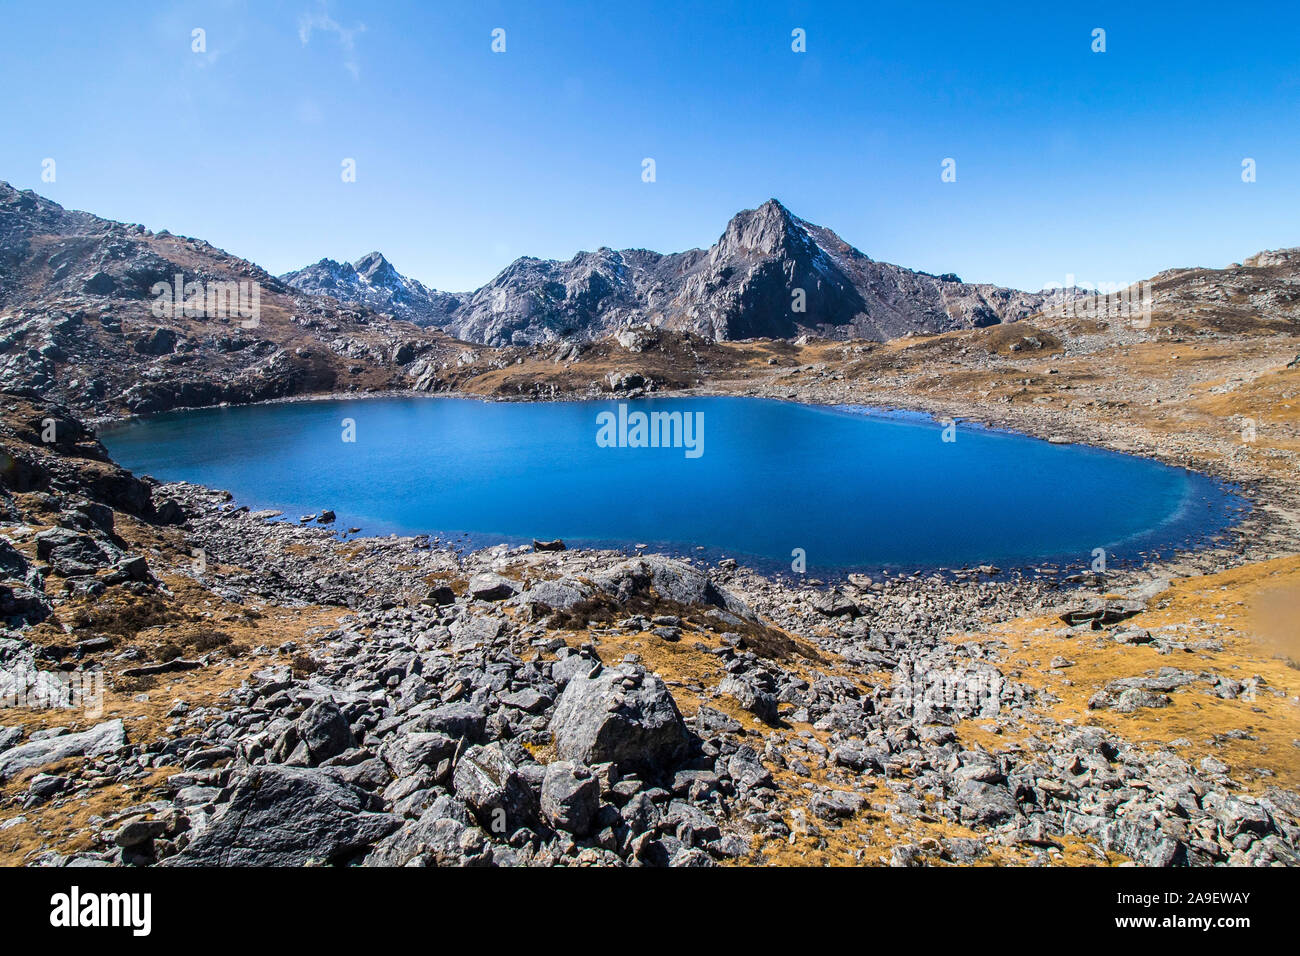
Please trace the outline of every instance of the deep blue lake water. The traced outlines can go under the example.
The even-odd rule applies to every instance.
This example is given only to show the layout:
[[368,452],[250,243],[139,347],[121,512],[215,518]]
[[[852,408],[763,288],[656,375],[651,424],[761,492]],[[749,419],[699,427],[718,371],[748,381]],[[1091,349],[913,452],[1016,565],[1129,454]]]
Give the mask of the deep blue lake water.
[[[137,473],[224,489],[253,509],[281,509],[289,519],[328,508],[337,512],[339,529],[357,526],[366,534],[468,535],[474,545],[560,537],[572,545],[631,547],[635,544],[789,570],[794,549],[804,549],[809,574],[857,569],[1025,565],[1046,561],[1085,566],[1100,547],[1111,562],[1205,538],[1227,527],[1245,504],[1210,478],[1148,460],[958,424],[955,441],[944,442],[942,426],[923,417],[742,398],[649,399],[619,402],[495,403],[439,397],[289,403],[168,413],[104,429],[100,436],[116,460]],[[637,447],[654,432],[662,447]],[[344,420],[354,422],[350,442]]]

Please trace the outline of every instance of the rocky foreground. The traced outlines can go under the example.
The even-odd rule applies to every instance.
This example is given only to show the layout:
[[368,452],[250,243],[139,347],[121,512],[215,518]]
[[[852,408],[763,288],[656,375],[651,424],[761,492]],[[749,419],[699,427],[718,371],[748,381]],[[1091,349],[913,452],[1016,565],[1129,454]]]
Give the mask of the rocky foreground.
[[[1286,647],[1258,643],[1268,626],[1242,610],[1291,605],[1300,586],[1300,559],[1258,553],[1249,541],[1180,559],[1181,565],[1066,582],[1053,575],[854,577],[839,585],[765,578],[725,561],[715,568],[660,556],[565,550],[560,542],[459,554],[425,538],[339,539],[318,520],[292,523],[235,506],[224,493],[182,484],[160,486],[121,471],[68,410],[15,394],[0,397],[0,569],[0,694],[12,707],[0,710],[0,862],[35,865],[641,865],[921,863],[1296,865],[1300,834],[1298,680]],[[57,440],[41,441],[51,418]]]

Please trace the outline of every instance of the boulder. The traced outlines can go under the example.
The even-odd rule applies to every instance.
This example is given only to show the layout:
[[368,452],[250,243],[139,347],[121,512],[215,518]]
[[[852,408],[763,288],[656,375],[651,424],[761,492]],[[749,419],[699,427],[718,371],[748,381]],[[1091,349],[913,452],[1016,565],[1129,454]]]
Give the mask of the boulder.
[[644,769],[652,773],[671,767],[686,751],[689,735],[675,702],[661,678],[635,665],[605,669],[592,678],[580,673],[569,680],[557,703],[549,725],[559,757],[589,765],[610,762],[626,768]]
[[301,740],[306,746],[313,762],[318,764],[355,746],[355,741],[346,718],[336,703],[331,700],[321,700],[311,705],[295,722],[295,727]]
[[152,578],[146,559],[142,556],[136,555],[129,555],[116,562],[104,578],[105,583],[110,584],[124,583],[129,581],[144,582],[149,582]]
[[552,827],[580,836],[587,835],[599,809],[600,795],[600,781],[589,768],[566,760],[559,760],[547,765],[542,784],[540,805],[543,817]]
[[402,827],[377,844],[364,862],[364,866],[411,866],[415,865],[452,866],[481,865],[491,861],[491,847],[486,845],[481,831],[473,826],[463,804],[453,798],[439,797],[417,819],[407,821]]
[[542,605],[555,609],[569,609],[581,601],[591,596],[591,589],[577,581],[570,579],[541,581],[522,594],[523,601]]
[[624,600],[632,594],[647,587],[651,588],[659,598],[685,605],[711,605],[722,609],[736,616],[752,620],[756,618],[753,610],[736,596],[714,584],[707,574],[681,561],[653,555],[648,555],[621,563],[594,577],[593,582],[599,589]]
[[866,798],[860,793],[845,791],[831,790],[825,793],[814,796],[810,802],[809,808],[814,815],[826,820],[837,820],[851,817],[865,806]]
[[156,504],[156,519],[158,523],[166,525],[180,524],[186,520],[186,515],[181,505],[171,498],[164,498]]
[[471,596],[479,600],[492,601],[505,600],[515,595],[520,590],[520,586],[517,582],[492,572],[485,572],[474,575],[470,580],[468,589]]
[[25,577],[28,569],[28,562],[24,555],[12,546],[6,539],[0,538],[0,577],[6,577],[21,580]]
[[505,836],[535,821],[533,794],[519,773],[517,767],[496,743],[485,746],[475,746],[466,751],[456,765],[453,780],[456,795],[468,805],[483,828],[494,835]]
[[415,776],[424,767],[435,770],[443,760],[449,760],[455,753],[457,742],[444,734],[435,732],[391,733],[380,747],[379,756],[394,776],[400,778]]
[[977,824],[983,826],[990,826],[1009,820],[1016,813],[1016,801],[1010,790],[1004,785],[988,783],[972,779],[960,783],[953,801],[958,805],[962,821],[969,824]]
[[1141,613],[1147,609],[1144,601],[1133,599],[1105,599],[1092,597],[1085,599],[1066,610],[1060,616],[1060,620],[1070,626],[1088,624],[1094,629],[1119,622]]
[[55,527],[39,533],[36,537],[38,559],[49,562],[57,573],[66,576],[72,576],[93,574],[97,569],[108,566],[117,557],[89,535],[65,528]]
[[861,612],[858,605],[838,590],[827,592],[818,592],[809,599],[809,605],[823,615],[833,617],[841,617],[846,616],[852,618],[860,616]]
[[254,767],[235,783],[230,801],[220,806],[207,827],[199,832],[181,853],[165,862],[172,866],[300,866],[310,863],[340,863],[349,861],[399,827],[399,817],[372,810],[373,798],[359,787],[346,783],[327,769],[270,765]]
[[410,730],[440,733],[452,738],[474,741],[481,739],[485,731],[487,718],[485,711],[479,706],[466,703],[453,703],[442,705],[421,716],[407,728]]
[[778,719],[778,701],[775,695],[761,688],[753,682],[742,677],[728,676],[721,681],[718,688],[721,693],[731,696],[743,709],[769,724],[775,724]]
[[88,730],[45,739],[31,741],[0,752],[0,782],[23,770],[77,756],[92,757],[110,754],[126,745],[126,733],[122,719],[114,719],[100,724]]

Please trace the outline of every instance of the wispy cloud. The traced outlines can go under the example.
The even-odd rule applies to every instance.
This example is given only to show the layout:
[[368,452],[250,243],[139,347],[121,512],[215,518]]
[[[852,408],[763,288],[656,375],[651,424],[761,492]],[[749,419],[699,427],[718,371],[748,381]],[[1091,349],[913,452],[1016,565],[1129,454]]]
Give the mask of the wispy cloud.
[[358,23],[350,28],[345,28],[331,16],[322,3],[314,12],[303,13],[299,19],[299,37],[304,46],[308,44],[314,31],[327,32],[336,34],[344,55],[343,65],[352,75],[354,79],[359,79],[359,68],[356,57],[356,36],[366,30],[364,23]]

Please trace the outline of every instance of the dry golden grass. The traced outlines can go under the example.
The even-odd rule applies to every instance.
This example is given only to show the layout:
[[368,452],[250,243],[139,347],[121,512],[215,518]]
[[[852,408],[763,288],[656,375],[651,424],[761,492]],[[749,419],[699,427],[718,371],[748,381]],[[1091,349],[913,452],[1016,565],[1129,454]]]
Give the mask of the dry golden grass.
[[115,813],[126,807],[156,799],[159,787],[178,768],[156,768],[143,778],[126,784],[113,783],[94,788],[87,794],[68,800],[58,797],[46,804],[23,813],[25,821],[0,832],[0,866],[21,866],[37,852],[48,849],[67,854],[95,849],[91,837],[91,818]]
[[[1300,591],[1300,558],[1293,557],[1258,563],[1209,576],[1180,579],[1147,611],[1124,624],[1151,630],[1172,625],[1190,642],[1218,640],[1223,650],[1181,650],[1161,655],[1153,645],[1120,645],[1105,636],[1056,637],[1061,622],[1049,617],[1019,619],[992,629],[988,635],[1008,642],[1007,665],[1020,671],[1018,680],[1061,698],[1045,712],[1056,721],[1098,725],[1144,747],[1165,748],[1180,738],[1189,742],[1176,751],[1194,764],[1209,755],[1228,764],[1230,776],[1248,790],[1259,791],[1271,786],[1300,787],[1300,674],[1275,642],[1294,638],[1295,600]],[[1111,681],[1155,671],[1162,667],[1212,673],[1241,681],[1258,676],[1264,680],[1253,699],[1221,699],[1213,694],[1210,682],[1198,682],[1172,692],[1170,706],[1123,714],[1111,709],[1088,710],[1087,700]],[[972,727],[962,725],[961,739],[984,744],[990,751],[1000,749],[997,736],[975,737]],[[1058,676],[1050,671],[1047,663],[1058,655],[1075,662]],[[1228,731],[1246,731],[1251,739],[1223,738]],[[1002,748],[1023,738],[1008,736],[1001,741]],[[1275,624],[1285,629],[1281,634],[1270,630]]]

